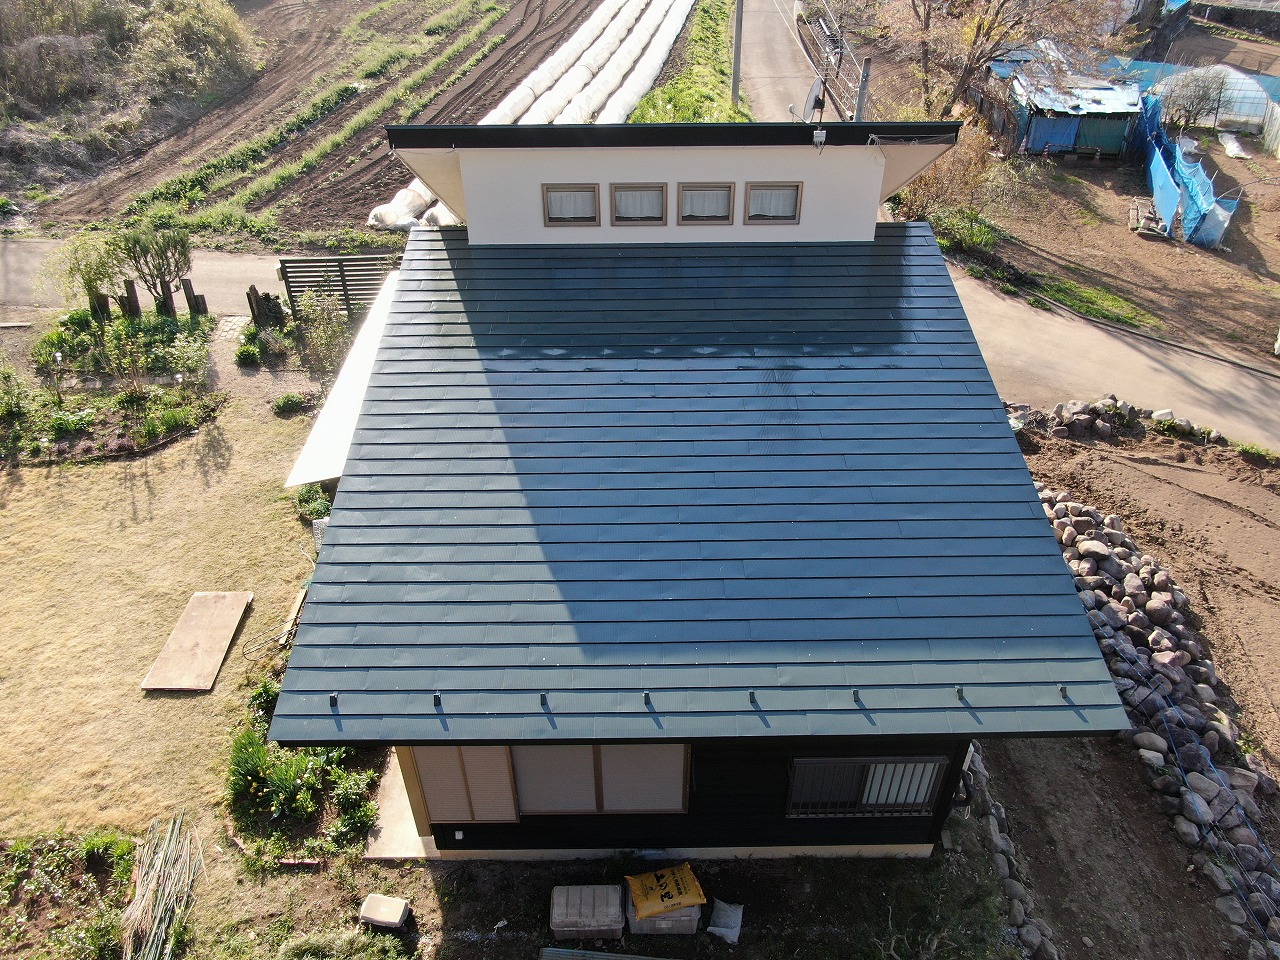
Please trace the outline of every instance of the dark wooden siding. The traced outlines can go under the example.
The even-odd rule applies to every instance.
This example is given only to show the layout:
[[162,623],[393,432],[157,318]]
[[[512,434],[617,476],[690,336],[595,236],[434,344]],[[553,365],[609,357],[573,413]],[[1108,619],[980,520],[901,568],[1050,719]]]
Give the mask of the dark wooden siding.
[[[965,739],[890,739],[875,741],[853,738],[717,741],[694,744],[692,752],[690,800],[688,814],[523,816],[516,824],[433,824],[434,841],[441,850],[554,849],[640,849],[682,847],[809,846],[933,843],[937,840],[950,808],[969,740]],[[943,756],[948,759],[931,816],[788,818],[786,812],[791,758],[804,757],[866,757]]]

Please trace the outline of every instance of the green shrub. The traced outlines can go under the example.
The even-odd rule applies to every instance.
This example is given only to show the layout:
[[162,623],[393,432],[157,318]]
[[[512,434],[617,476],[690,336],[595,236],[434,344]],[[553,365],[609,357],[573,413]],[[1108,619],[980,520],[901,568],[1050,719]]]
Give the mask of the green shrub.
[[294,503],[300,520],[311,521],[329,516],[331,511],[331,503],[319,484],[312,483],[303,485],[294,493]]
[[80,852],[90,870],[107,872],[118,885],[126,884],[131,876],[136,846],[133,838],[117,831],[108,829],[93,831],[80,839]]
[[1027,299],[1028,305],[1037,309],[1048,311],[1052,309],[1052,304],[1045,300],[1036,296],[1032,296]]
[[0,196],[0,217],[10,217],[16,215],[20,210],[19,206],[7,197]]
[[238,734],[232,744],[227,776],[227,795],[233,814],[244,820],[264,816],[274,820],[307,822],[319,811],[325,751],[293,750],[266,744],[261,726],[251,724]]
[[304,396],[294,393],[286,393],[273,402],[272,408],[275,415],[281,417],[290,417],[306,410],[310,407],[310,403]]
[[61,439],[74,434],[92,430],[96,422],[97,412],[93,409],[87,408],[75,413],[65,410],[56,410],[50,415],[49,425],[55,439]]
[[255,722],[265,722],[269,721],[274,712],[280,691],[280,682],[267,676],[253,690],[250,694],[247,703],[250,714],[251,720]]
[[30,400],[28,387],[7,359],[0,359],[0,419],[11,421],[21,418],[27,410]]
[[1003,235],[1000,229],[971,209],[953,209],[943,211],[928,217],[940,246],[945,253],[976,252],[989,252]]
[[189,408],[183,407],[162,410],[159,414],[159,419],[164,436],[193,429],[196,425],[196,418],[194,412]]
[[326,839],[336,846],[342,847],[358,843],[365,838],[378,821],[378,811],[376,803],[366,799],[340,814],[328,830]]
[[31,360],[37,371],[46,375],[51,374],[58,362],[55,354],[62,353],[61,365],[63,370],[70,369],[74,361],[79,358],[84,351],[81,339],[74,331],[58,326],[44,334],[36,340],[31,349]]
[[358,811],[368,800],[369,793],[378,777],[376,770],[349,771],[338,768],[331,772],[332,784],[329,797],[340,813],[352,813]]
[[246,342],[239,345],[235,351],[234,356],[234,360],[237,365],[243,367],[258,367],[261,363],[261,355],[258,346],[253,343]]
[[134,440],[138,447],[146,447],[158,441],[164,434],[164,429],[160,419],[153,415],[146,415],[134,432]]

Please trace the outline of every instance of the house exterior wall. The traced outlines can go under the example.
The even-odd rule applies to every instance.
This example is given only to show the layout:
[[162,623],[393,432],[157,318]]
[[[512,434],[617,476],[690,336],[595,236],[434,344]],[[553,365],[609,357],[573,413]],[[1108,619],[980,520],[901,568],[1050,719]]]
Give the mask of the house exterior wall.
[[[736,850],[781,847],[915,847],[935,843],[950,809],[968,744],[968,738],[788,738],[705,741],[690,744],[683,788],[686,792],[685,812],[583,812],[522,815],[508,822],[447,821],[437,816],[429,823],[418,823],[441,851],[584,851],[661,848],[731,848]],[[929,810],[915,814],[865,813],[849,816],[788,816],[794,760],[807,758],[853,758],[892,761],[907,758],[937,758],[944,761]],[[412,747],[428,805],[434,792],[446,797],[457,796],[459,783],[431,783],[431,776],[454,777],[445,767],[427,768],[423,751],[455,751],[464,758],[468,751],[504,749],[491,747]],[[517,783],[513,803],[520,806]]]
[[[808,147],[605,148],[588,150],[560,149],[465,151],[460,160],[471,244],[656,243],[872,241],[885,171],[885,155],[876,147],[831,147],[821,151]],[[666,225],[614,225],[609,222],[609,185],[615,183],[660,183],[668,184],[668,216]],[[599,184],[602,212],[599,226],[548,226],[544,223],[543,184]],[[680,225],[677,216],[679,183],[735,183],[733,223]],[[743,223],[747,183],[803,183],[799,223]]]

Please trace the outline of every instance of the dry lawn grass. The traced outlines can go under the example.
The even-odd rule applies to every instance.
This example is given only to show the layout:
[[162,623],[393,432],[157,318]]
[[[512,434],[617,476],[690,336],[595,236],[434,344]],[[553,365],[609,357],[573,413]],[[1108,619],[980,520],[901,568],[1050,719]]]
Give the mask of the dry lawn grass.
[[218,420],[196,435],[144,460],[7,472],[0,476],[0,565],[6,581],[0,593],[0,698],[4,705],[6,735],[0,743],[0,822],[6,835],[112,826],[140,832],[154,818],[188,805],[207,824],[219,792],[228,729],[243,711],[243,682],[249,666],[234,644],[213,691],[206,695],[142,694],[139,684],[194,590],[252,590],[256,598],[240,637],[252,636],[282,622],[310,568],[310,534],[294,517],[281,483],[308,430],[309,419],[276,420],[262,398],[233,397]]

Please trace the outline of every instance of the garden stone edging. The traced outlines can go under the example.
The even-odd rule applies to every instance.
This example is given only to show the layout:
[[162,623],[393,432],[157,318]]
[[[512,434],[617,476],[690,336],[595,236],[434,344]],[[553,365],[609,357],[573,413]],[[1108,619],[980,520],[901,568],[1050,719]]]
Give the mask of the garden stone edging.
[[[1037,481],[1036,492],[1057,539],[1133,729],[1119,735],[1131,745],[1178,841],[1195,851],[1191,862],[1216,893],[1214,904],[1248,945],[1248,960],[1280,959],[1280,870],[1254,822],[1260,816],[1254,795],[1275,796],[1278,786],[1260,761],[1239,749],[1239,731],[1228,712],[1237,708],[1196,632],[1187,624],[1188,599],[1166,567],[1137,547],[1118,515],[1103,513]],[[1044,924],[1028,917],[1034,905],[999,803],[993,802],[978,743],[970,771],[974,780],[974,812],[987,821],[983,834],[1010,903],[1010,924],[1018,929],[1020,942],[1036,960],[1051,960],[1059,955]],[[1094,402],[1070,401],[1047,413],[1022,405],[1006,405],[1014,432],[1031,429],[1061,438],[1093,435],[1107,440],[1119,426],[1154,415],[1110,396]],[[1171,421],[1177,433],[1217,442],[1222,435],[1198,428],[1166,411],[1155,412],[1154,420]],[[1040,935],[1022,933],[1031,924]]]

